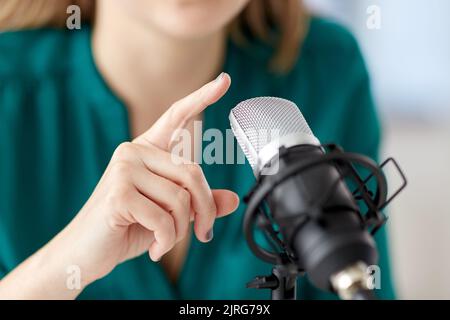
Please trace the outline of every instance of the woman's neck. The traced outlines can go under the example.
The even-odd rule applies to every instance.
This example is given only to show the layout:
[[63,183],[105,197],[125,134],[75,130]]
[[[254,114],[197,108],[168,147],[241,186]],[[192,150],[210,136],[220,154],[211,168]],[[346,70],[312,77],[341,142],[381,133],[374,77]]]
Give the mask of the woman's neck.
[[126,104],[130,112],[144,113],[156,119],[173,103],[201,86],[216,76],[222,69],[225,50],[225,32],[219,32],[204,38],[192,40],[176,39],[163,33],[149,25],[134,20],[125,13],[118,12],[114,5],[102,5],[103,1],[98,1],[99,6],[93,33],[93,50],[96,63],[100,71],[111,88]]

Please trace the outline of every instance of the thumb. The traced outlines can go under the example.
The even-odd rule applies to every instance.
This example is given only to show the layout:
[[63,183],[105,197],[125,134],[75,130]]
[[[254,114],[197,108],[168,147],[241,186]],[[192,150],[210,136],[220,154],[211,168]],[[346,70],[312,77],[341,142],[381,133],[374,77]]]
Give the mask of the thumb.
[[218,218],[226,216],[234,212],[238,208],[239,204],[239,196],[235,193],[231,191],[227,190],[212,190],[213,197],[216,204],[217,212],[217,216]]

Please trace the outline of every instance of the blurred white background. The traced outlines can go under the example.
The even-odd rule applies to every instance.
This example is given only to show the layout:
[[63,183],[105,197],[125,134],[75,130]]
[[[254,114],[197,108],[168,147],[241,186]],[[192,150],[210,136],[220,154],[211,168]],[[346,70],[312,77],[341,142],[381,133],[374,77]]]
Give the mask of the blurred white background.
[[[450,25],[450,1],[446,0],[306,0],[312,10],[341,22],[352,30],[359,40],[372,76],[373,90],[383,119],[384,129],[384,142],[383,155],[393,156],[399,161],[409,180],[409,186],[393,203],[389,211],[390,219],[388,225],[395,283],[399,299],[450,299],[450,241]],[[374,4],[380,9],[381,29],[369,29],[366,22],[371,16],[366,10]]]

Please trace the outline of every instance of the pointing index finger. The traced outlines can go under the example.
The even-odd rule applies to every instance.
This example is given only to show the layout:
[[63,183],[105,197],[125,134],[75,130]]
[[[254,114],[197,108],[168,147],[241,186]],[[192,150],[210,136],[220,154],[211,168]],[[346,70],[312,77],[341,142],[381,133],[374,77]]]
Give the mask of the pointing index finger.
[[164,150],[168,150],[174,134],[178,130],[184,128],[187,123],[196,116],[203,112],[209,106],[215,103],[226,94],[231,84],[231,77],[226,73],[221,73],[217,78],[193,93],[173,104],[155,123],[147,132],[135,139],[135,142],[145,144],[149,143],[158,147]]

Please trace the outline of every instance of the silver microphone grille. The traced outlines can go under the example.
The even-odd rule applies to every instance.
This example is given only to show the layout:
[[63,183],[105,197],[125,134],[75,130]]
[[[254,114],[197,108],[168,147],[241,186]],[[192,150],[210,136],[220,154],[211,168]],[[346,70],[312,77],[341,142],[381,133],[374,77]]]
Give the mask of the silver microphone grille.
[[[273,97],[260,97],[241,102],[236,107],[231,110],[230,117],[230,121],[231,127],[236,138],[243,151],[254,171],[257,172],[260,168],[260,153],[264,148],[275,140],[285,137],[301,136],[304,141],[305,137],[315,144],[319,144],[296,104],[290,101],[284,99]],[[264,138],[260,137],[265,134]]]

